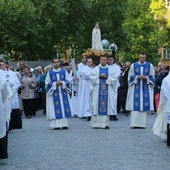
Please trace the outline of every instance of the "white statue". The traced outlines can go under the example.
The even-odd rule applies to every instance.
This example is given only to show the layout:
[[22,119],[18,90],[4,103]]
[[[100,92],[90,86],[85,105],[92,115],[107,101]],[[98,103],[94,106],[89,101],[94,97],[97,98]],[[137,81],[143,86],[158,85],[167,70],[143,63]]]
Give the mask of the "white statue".
[[103,49],[103,47],[101,41],[101,34],[99,26],[99,22],[97,22],[92,32],[92,49],[95,50],[99,51],[100,53]]

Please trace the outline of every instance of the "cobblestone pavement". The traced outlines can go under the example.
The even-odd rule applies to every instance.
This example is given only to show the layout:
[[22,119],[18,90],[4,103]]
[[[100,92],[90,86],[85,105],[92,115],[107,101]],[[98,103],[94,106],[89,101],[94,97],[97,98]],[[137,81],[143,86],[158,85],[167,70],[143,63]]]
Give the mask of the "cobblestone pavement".
[[147,129],[131,129],[129,126],[129,118],[122,114],[118,114],[119,121],[114,121],[110,122],[110,129],[93,129],[89,126],[89,122],[84,119],[74,118],[69,119],[69,130],[49,130],[48,123],[46,120],[46,116],[40,110],[35,118],[27,119],[23,115],[23,129],[17,130],[12,130],[9,134],[9,148],[8,146],[9,158],[5,161],[0,159],[0,170],[115,170],[170,170],[170,147],[167,147],[166,142],[156,136],[152,132],[152,127],[156,117],[156,114],[152,115],[148,113],[147,118]]

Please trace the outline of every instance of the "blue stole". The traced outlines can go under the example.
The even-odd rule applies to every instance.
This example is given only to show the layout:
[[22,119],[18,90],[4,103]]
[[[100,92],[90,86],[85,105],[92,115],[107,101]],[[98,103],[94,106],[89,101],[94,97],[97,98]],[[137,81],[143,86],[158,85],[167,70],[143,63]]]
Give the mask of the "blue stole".
[[[135,83],[134,94],[134,111],[149,111],[150,109],[150,99],[148,85],[146,83],[148,82],[145,80],[139,80],[138,80],[136,85]],[[144,63],[146,64],[141,65],[137,62],[135,62],[134,65],[134,71],[135,77],[139,75],[141,75],[141,69],[139,68],[143,67],[143,75],[147,76],[151,79],[150,80],[154,82],[153,78],[150,75],[149,77],[150,67],[150,63],[148,62]],[[144,109],[140,108],[140,96],[142,95],[143,103],[143,108]],[[142,87],[142,93],[141,95],[140,93],[141,91],[140,90]],[[132,75],[131,82],[134,78]],[[142,81],[142,83],[140,82]]]
[[[53,96],[54,105],[55,115],[56,119],[66,118],[71,117],[71,112],[69,103],[67,95],[67,91],[66,93],[65,89],[61,88],[61,91],[59,91],[59,87],[57,86],[56,90],[54,91]],[[51,81],[48,85],[47,88],[47,92],[50,89],[53,83],[54,82],[59,81],[57,80],[64,81],[66,82],[65,76],[66,78],[66,73],[64,69],[59,70],[61,71],[56,72],[52,70],[49,71],[49,76],[50,74]],[[63,103],[64,111],[64,113],[62,113],[61,103]],[[60,93],[62,97],[60,99],[59,93]],[[57,77],[57,75],[59,75],[59,80]]]
[[[100,79],[99,88],[99,98],[98,111],[98,115],[107,115],[108,99],[108,85],[106,83],[106,79]],[[99,73],[100,74],[104,73],[107,77],[108,75],[108,68],[100,68]]]

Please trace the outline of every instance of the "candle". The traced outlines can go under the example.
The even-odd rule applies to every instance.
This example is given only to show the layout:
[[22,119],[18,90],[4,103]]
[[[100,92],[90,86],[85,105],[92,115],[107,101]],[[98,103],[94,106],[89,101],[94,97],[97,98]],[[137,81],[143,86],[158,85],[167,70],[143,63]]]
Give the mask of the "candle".
[[28,82],[30,85],[30,78],[28,78]]

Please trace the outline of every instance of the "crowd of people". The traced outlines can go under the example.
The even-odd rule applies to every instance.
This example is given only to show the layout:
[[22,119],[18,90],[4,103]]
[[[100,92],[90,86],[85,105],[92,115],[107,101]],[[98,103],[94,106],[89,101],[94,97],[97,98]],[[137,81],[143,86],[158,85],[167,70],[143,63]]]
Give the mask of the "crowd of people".
[[8,158],[7,145],[8,132],[14,129],[22,129],[22,115],[29,119],[36,115],[37,110],[42,109],[48,120],[50,129],[69,129],[68,118],[75,117],[89,121],[92,128],[98,129],[109,129],[109,121],[118,121],[118,116],[116,115],[120,112],[126,116],[130,116],[130,128],[146,128],[146,117],[147,113],[153,113],[158,111],[158,115],[153,128],[153,133],[159,136],[166,135],[166,119],[163,112],[170,113],[167,106],[170,101],[168,98],[170,92],[169,79],[169,68],[164,65],[160,62],[154,67],[151,63],[146,61],[146,54],[142,52],[139,55],[139,61],[132,63],[132,64],[128,61],[124,63],[116,62],[113,55],[108,56],[104,55],[100,56],[100,61],[98,65],[94,67],[92,58],[84,56],[82,56],[82,61],[78,63],[66,62],[62,62],[57,58],[53,59],[51,65],[44,67],[38,66],[34,69],[29,66],[25,65],[24,61],[20,61],[15,69],[10,67],[9,63],[1,59],[0,62],[0,159]]

